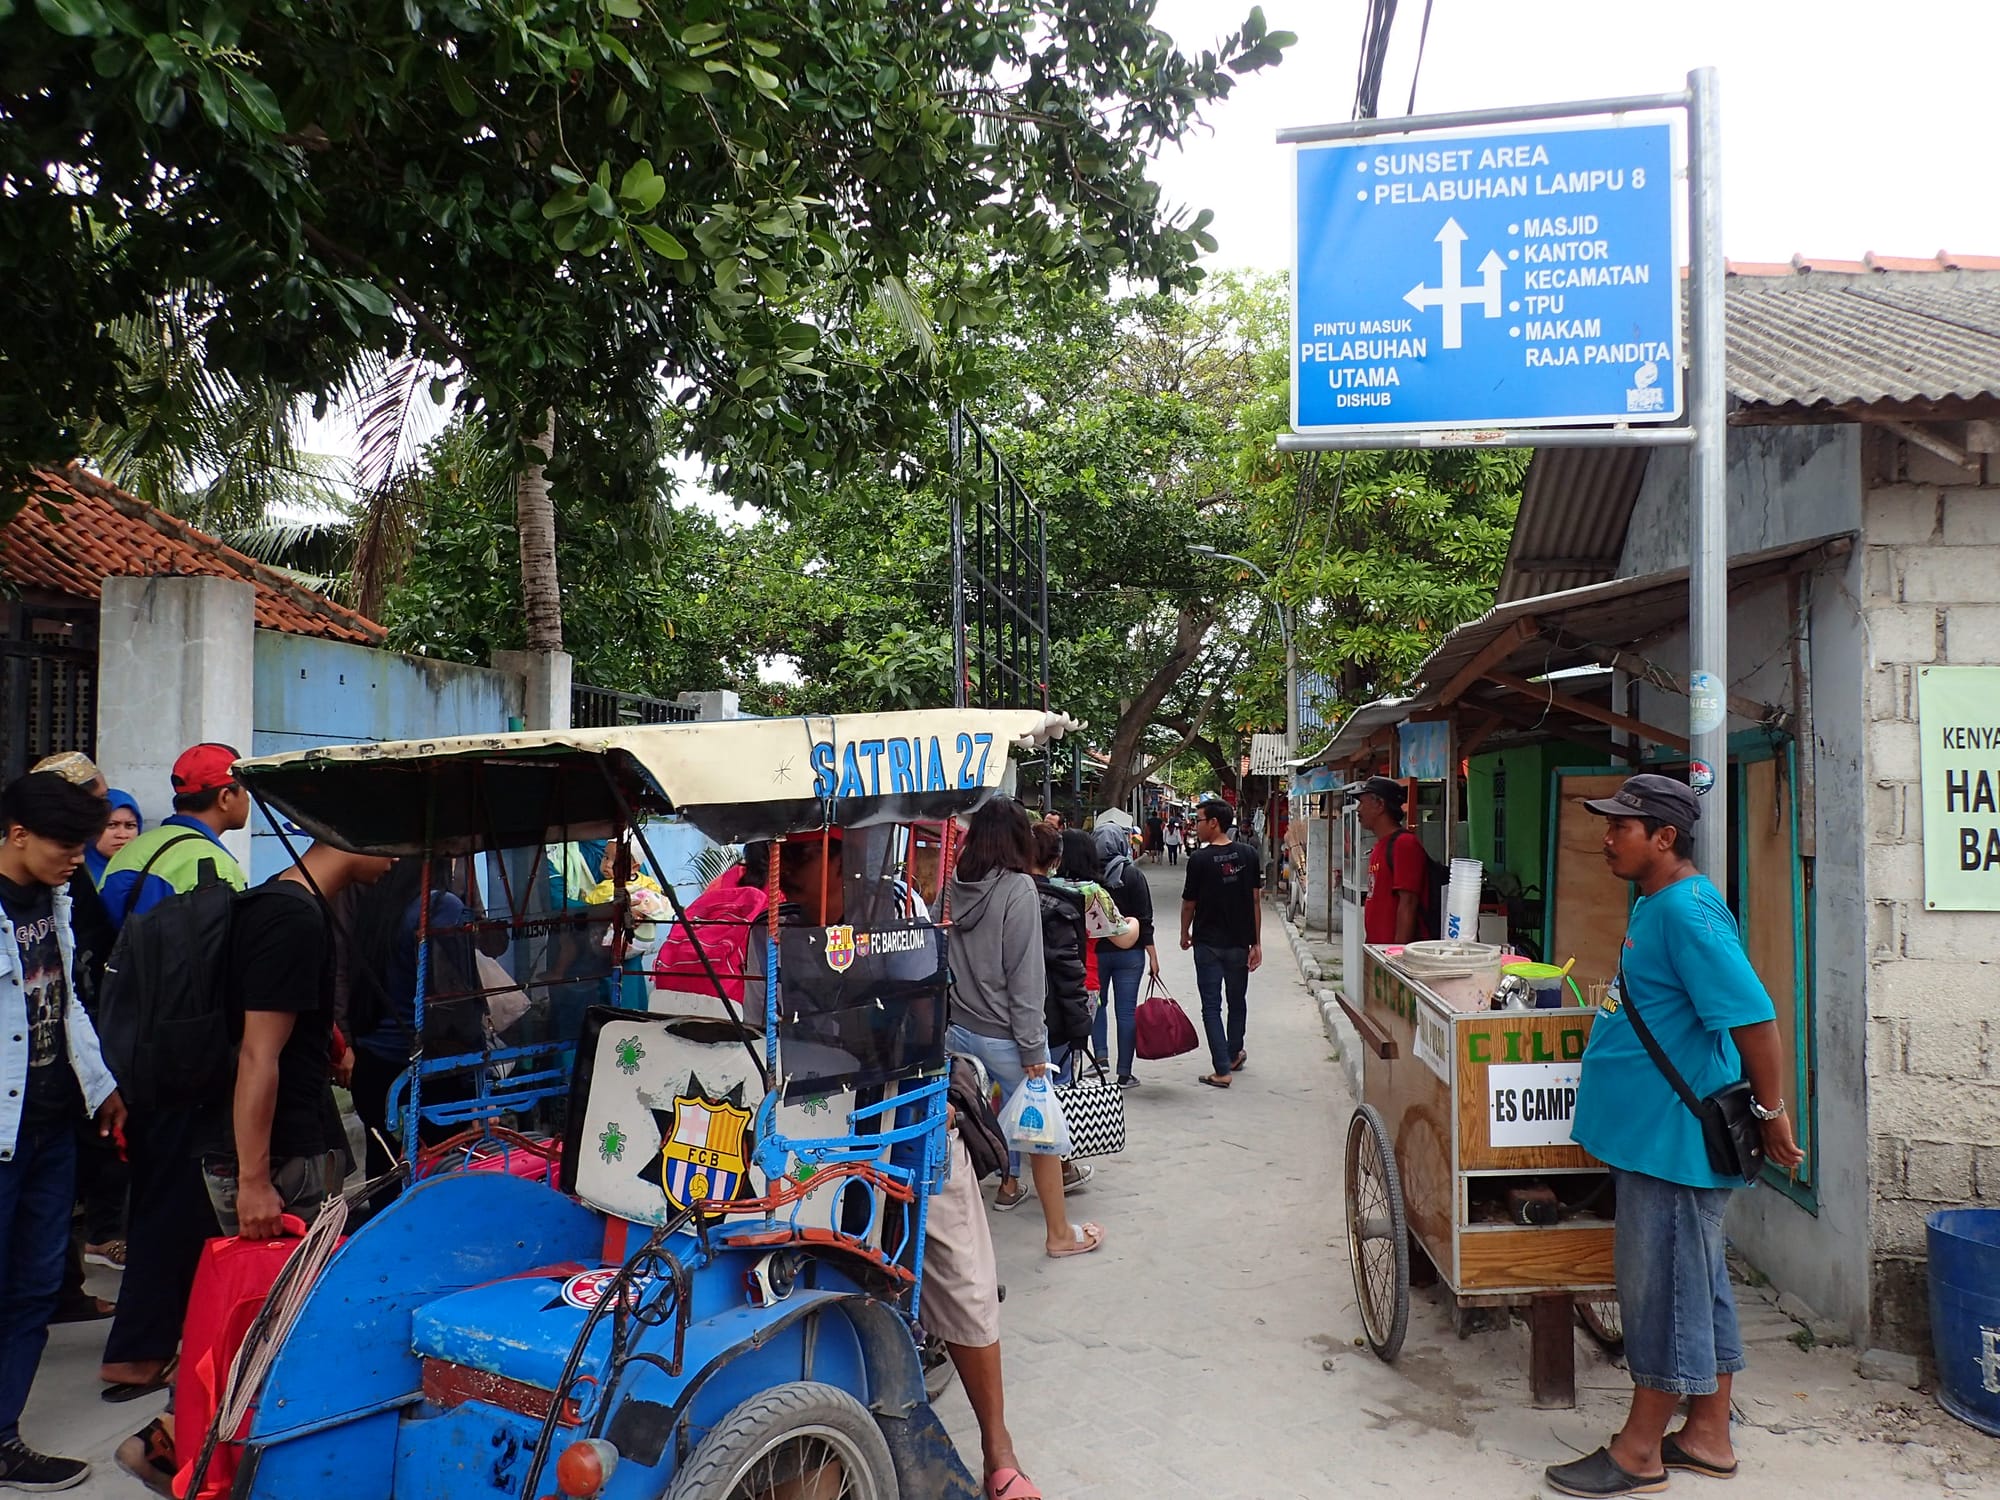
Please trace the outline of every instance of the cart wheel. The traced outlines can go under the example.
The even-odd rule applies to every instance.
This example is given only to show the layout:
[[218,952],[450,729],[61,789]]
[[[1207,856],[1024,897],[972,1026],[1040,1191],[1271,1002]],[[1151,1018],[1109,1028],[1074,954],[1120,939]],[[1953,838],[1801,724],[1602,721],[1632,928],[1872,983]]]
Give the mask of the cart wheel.
[[712,1430],[675,1477],[667,1500],[767,1500],[773,1496],[809,1496],[813,1500],[897,1500],[899,1489],[891,1455],[873,1417],[853,1396],[834,1386],[813,1382],[796,1382],[775,1387],[738,1405]]
[[1578,1323],[1609,1353],[1616,1354],[1622,1350],[1624,1339],[1621,1308],[1616,1296],[1594,1299],[1578,1298],[1575,1305]]
[[1345,1163],[1348,1241],[1351,1268],[1367,1341],[1378,1357],[1386,1361],[1395,1359],[1406,1333],[1410,1304],[1410,1252],[1402,1192],[1385,1121],[1372,1105],[1357,1106],[1347,1132]]

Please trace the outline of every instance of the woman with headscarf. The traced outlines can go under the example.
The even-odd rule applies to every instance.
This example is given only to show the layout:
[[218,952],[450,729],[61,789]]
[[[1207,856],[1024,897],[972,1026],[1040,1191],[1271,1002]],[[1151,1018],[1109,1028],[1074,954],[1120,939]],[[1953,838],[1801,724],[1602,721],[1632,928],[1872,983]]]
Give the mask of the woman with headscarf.
[[143,832],[143,818],[137,801],[127,792],[113,788],[105,794],[111,808],[110,818],[103,833],[85,851],[85,862],[94,883],[101,887],[107,865],[120,848]]

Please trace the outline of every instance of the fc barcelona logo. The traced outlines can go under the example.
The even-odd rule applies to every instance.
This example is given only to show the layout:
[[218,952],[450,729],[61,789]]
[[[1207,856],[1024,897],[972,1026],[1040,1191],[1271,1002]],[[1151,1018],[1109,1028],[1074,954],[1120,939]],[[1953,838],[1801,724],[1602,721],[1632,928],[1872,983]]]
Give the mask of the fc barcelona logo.
[[674,1097],[671,1119],[661,1118],[662,1144],[659,1154],[639,1176],[657,1183],[673,1208],[684,1211],[705,1200],[733,1199],[750,1163],[749,1129],[754,1113],[739,1102],[743,1094],[740,1085],[722,1100],[706,1094],[698,1078],[690,1074],[686,1094]]
[[846,971],[853,964],[856,954],[855,934],[852,925],[838,925],[825,928],[825,958],[830,969],[837,973]]

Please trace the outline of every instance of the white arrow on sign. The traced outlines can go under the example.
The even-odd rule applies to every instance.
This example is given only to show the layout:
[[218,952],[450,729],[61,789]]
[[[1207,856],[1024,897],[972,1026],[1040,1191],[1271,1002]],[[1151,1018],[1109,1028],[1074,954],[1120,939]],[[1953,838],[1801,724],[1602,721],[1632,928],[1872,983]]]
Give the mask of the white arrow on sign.
[[1481,286],[1469,287],[1462,283],[1462,246],[1468,235],[1453,217],[1448,219],[1435,238],[1441,247],[1441,285],[1434,288],[1419,282],[1404,299],[1415,308],[1440,307],[1444,317],[1442,348],[1459,349],[1463,341],[1462,316],[1465,305],[1481,303],[1487,319],[1500,317],[1502,300],[1501,278],[1506,264],[1496,251],[1490,251],[1478,267],[1482,277]]

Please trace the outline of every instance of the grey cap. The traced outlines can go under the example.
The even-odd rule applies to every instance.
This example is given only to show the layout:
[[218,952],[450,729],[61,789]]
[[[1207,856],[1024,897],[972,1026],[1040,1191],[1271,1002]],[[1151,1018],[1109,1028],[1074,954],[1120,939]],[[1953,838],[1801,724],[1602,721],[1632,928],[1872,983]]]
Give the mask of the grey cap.
[[1629,777],[1611,798],[1584,800],[1583,804],[1590,812],[1609,817],[1651,818],[1690,833],[1701,816],[1695,793],[1684,783],[1666,776],[1647,773]]
[[1387,807],[1401,808],[1406,800],[1406,790],[1403,784],[1386,776],[1376,775],[1368,778],[1353,795],[1357,798],[1364,795],[1371,795],[1381,799]]

